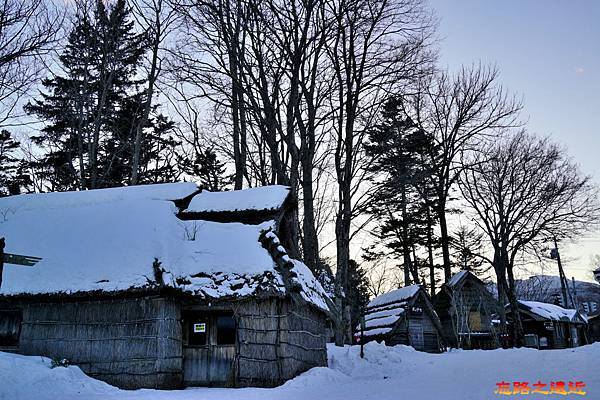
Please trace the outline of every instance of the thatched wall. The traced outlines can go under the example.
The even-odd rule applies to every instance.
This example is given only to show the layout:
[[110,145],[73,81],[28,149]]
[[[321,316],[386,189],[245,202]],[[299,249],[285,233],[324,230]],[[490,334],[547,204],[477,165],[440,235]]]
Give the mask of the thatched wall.
[[304,304],[296,305],[289,299],[273,299],[245,302],[238,305],[235,310],[235,315],[238,326],[237,351],[234,368],[235,386],[275,386],[315,366],[323,366],[327,365],[326,346],[326,332],[325,315]]
[[[255,297],[243,300],[214,302],[209,305],[203,301],[146,295],[142,297],[120,297],[99,299],[37,300],[10,302],[10,306],[23,310],[19,347],[13,350],[28,355],[41,355],[57,359],[67,359],[91,376],[122,388],[179,388],[183,385],[184,351],[182,328],[182,310],[193,309],[232,311],[238,328],[230,378],[225,386],[276,386],[313,367],[326,365],[326,318],[324,313],[303,302],[296,302],[288,297]],[[216,361],[207,359],[205,368],[213,368]],[[222,382],[208,382],[209,385],[222,385]]]
[[181,383],[182,357],[180,311],[178,303],[168,299],[156,297],[116,299],[23,304],[22,328],[19,349],[20,354],[41,355],[61,359],[65,358],[77,365],[89,375],[122,388],[172,388],[179,387]]

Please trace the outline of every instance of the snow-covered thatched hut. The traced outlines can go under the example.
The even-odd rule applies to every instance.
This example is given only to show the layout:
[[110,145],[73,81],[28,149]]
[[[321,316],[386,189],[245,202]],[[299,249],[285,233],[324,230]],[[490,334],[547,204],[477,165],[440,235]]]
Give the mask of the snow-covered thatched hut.
[[[518,302],[520,317],[528,346],[540,348],[553,349],[572,347],[576,347],[580,345],[587,344],[589,340],[587,329],[587,317],[574,309],[566,309],[554,304],[532,301],[519,300]],[[507,318],[511,323],[513,317],[510,307],[506,306]]]
[[33,267],[5,264],[0,292],[0,349],[69,360],[90,375],[124,388],[171,388],[194,385],[237,386],[274,386],[312,367],[326,365],[326,338],[327,294],[302,262],[289,257],[285,245],[291,240],[285,225],[296,203],[285,186],[273,186],[231,192],[209,193],[190,183],[174,183],[87,191],[22,195],[0,199],[0,235],[6,238],[6,252],[36,256],[43,259]]
[[487,288],[484,282],[469,271],[464,270],[455,274],[441,288],[437,294],[433,297],[432,301],[442,323],[445,338],[449,346],[468,349],[490,349],[498,347],[498,337],[492,322],[492,316],[500,311],[500,306],[493,294]]
[[364,321],[364,330],[361,331],[361,325],[357,326],[355,337],[359,340],[366,342],[374,340],[383,341],[388,345],[393,346],[399,344],[409,345],[420,351],[439,352],[442,348],[442,337],[441,324],[425,290],[419,285],[411,285],[381,295],[370,301],[365,310]]

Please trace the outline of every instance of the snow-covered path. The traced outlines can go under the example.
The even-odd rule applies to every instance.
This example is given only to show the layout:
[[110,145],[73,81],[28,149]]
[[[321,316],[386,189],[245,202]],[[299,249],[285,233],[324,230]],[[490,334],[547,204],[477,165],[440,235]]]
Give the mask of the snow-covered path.
[[[579,398],[600,399],[600,343],[575,349],[542,351],[528,349],[483,351],[457,351],[436,355],[421,353],[404,346],[388,347],[370,342],[365,348],[365,359],[359,359],[359,347],[329,348],[329,368],[315,368],[278,388],[270,389],[247,388],[243,389],[198,388],[176,391],[161,391],[151,390],[123,391],[87,377],[76,367],[48,369],[48,359],[18,356],[0,353],[0,400],[15,400],[74,399],[121,400],[188,400],[192,399],[213,400],[306,400],[313,399],[336,400],[367,399],[388,400],[411,399],[478,400],[507,398],[532,399]],[[501,396],[494,393],[497,382],[527,381],[531,384],[539,381],[549,384],[552,381],[583,381],[586,385],[587,396],[573,395],[565,396],[553,395]]]

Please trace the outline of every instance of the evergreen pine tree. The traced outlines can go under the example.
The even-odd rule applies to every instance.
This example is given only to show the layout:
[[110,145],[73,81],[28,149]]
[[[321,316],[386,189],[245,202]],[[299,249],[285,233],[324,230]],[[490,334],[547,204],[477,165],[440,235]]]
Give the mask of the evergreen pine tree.
[[453,233],[450,243],[451,255],[455,265],[461,270],[465,270],[469,271],[483,279],[485,274],[490,270],[491,265],[486,265],[481,257],[479,256],[482,252],[484,240],[484,235],[473,228],[462,225]]
[[209,148],[195,148],[191,155],[180,154],[178,158],[178,163],[181,169],[188,175],[192,176],[205,188],[211,191],[221,191],[226,189],[232,182],[232,178],[231,174],[227,174],[225,163],[221,162],[216,153]]
[[[26,106],[26,111],[45,121],[47,125],[33,139],[45,152],[45,156],[37,162],[36,168],[45,172],[49,188],[53,190],[87,189],[125,185],[130,181],[132,149],[136,129],[142,117],[144,94],[138,89],[143,82],[138,77],[138,69],[145,51],[146,36],[136,33],[125,0],[117,0],[107,7],[103,1],[98,0],[93,15],[80,14],[68,38],[68,42],[60,59],[63,72],[43,81],[47,93],[42,93],[40,98]],[[150,131],[143,148],[149,152],[140,168],[150,175],[140,181],[150,182],[172,180],[178,175],[173,171],[175,158],[171,156],[158,161],[157,148],[162,153],[171,153],[177,142],[171,138],[172,123],[163,116],[157,116],[150,119],[144,128]],[[166,158],[173,162],[168,166],[163,165]]]
[[[424,131],[408,116],[404,113],[401,99],[393,96],[385,103],[381,123],[369,131],[369,142],[366,147],[367,155],[371,157],[371,179],[377,189],[373,191],[370,212],[377,218],[379,225],[376,231],[378,243],[370,250],[373,254],[382,243],[385,248],[379,252],[387,251],[389,256],[401,257],[405,285],[413,283],[423,283],[420,277],[419,266],[431,267],[428,272],[432,278],[431,282],[435,283],[433,268],[433,249],[434,243],[433,230],[435,223],[433,208],[435,204],[430,160],[436,156],[437,149],[431,136]],[[427,263],[418,263],[415,248],[419,246],[424,246],[430,255]]]
[[348,281],[346,297],[350,310],[350,326],[354,329],[360,323],[360,319],[369,301],[368,281],[365,270],[361,268],[359,264],[354,260],[350,260],[348,267]]
[[23,160],[18,157],[18,151],[20,147],[20,143],[14,139],[9,131],[5,130],[0,130],[0,196],[14,195],[18,194],[27,189],[30,184],[29,176],[24,171],[24,167]]

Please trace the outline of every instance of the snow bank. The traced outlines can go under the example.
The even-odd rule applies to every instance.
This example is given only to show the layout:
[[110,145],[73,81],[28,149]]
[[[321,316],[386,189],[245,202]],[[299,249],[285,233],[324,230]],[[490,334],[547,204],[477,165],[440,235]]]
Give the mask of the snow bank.
[[32,356],[25,356],[0,352],[0,400],[34,400],[77,398],[85,398],[89,396],[102,396],[119,393],[120,390],[105,383],[91,378],[86,375],[76,366],[50,368],[52,360],[46,357]]
[[273,185],[226,192],[212,192],[205,190],[194,196],[185,212],[212,212],[235,211],[254,210],[258,211],[263,210],[275,210],[280,208],[288,196],[290,190],[288,186]]
[[[360,359],[360,346],[328,347],[328,367],[314,368],[279,387],[271,389],[251,388],[237,389],[215,388],[193,388],[177,391],[142,390],[123,391],[87,377],[76,367],[49,369],[49,359],[38,357],[25,357],[0,352],[0,399],[39,400],[55,399],[68,400],[80,399],[93,400],[193,400],[305,400],[309,399],[350,400],[376,399],[381,400],[413,399],[420,400],[490,400],[499,398],[494,392],[497,382],[527,381],[533,383],[539,380],[547,384],[551,381],[582,381],[586,384],[587,398],[594,399],[600,396],[600,376],[597,372],[600,356],[600,343],[572,349],[542,351],[530,349],[456,351],[440,354],[431,354],[418,352],[407,346],[388,347],[374,342],[365,345],[365,357]],[[525,397],[535,400],[555,397],[531,394]]]

